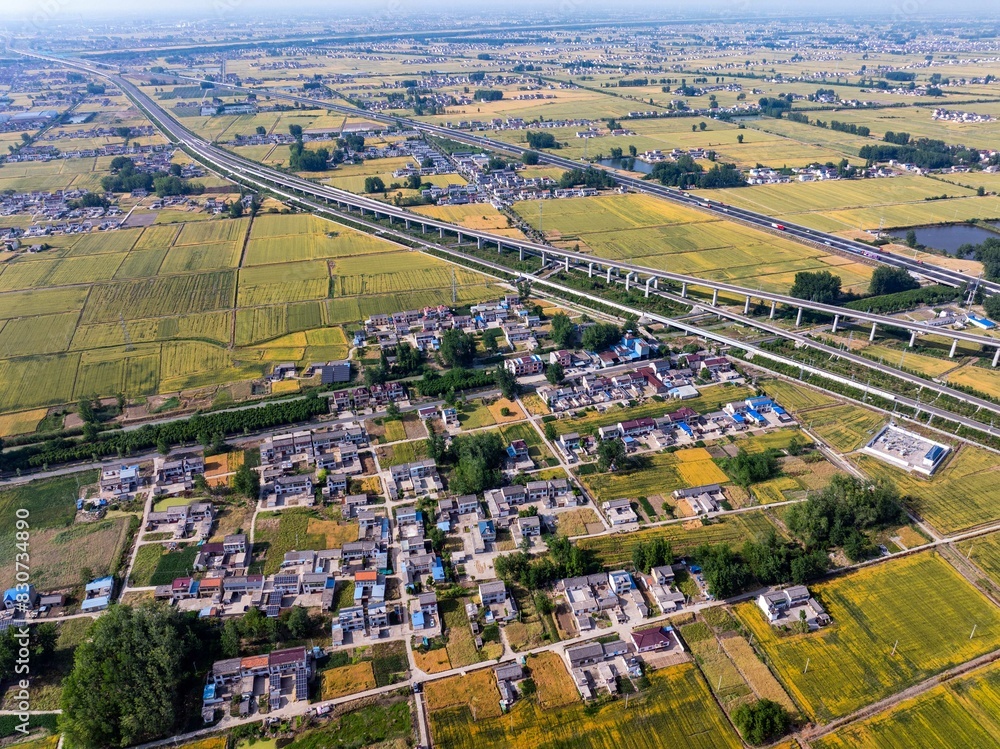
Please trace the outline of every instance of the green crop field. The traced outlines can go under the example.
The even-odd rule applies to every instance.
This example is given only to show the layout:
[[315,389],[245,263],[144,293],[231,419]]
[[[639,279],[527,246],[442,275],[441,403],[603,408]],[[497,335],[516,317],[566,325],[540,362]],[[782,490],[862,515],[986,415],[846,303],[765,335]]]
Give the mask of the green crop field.
[[104,285],[96,285],[91,291],[81,321],[85,323],[107,322],[118,320],[121,315],[126,319],[157,317],[168,311],[174,315],[210,311],[234,306],[236,274],[228,270],[215,272],[176,276],[169,276]]
[[75,380],[80,354],[55,354],[0,360],[0,412],[23,410],[29,408],[67,403],[73,400]]
[[75,312],[20,318],[6,321],[0,330],[0,358],[7,358],[37,354],[57,353],[68,349],[79,315]]
[[841,276],[844,288],[859,290],[866,286],[871,269],[845,258],[810,248],[764,231],[717,219],[694,209],[670,205],[665,201],[642,195],[619,195],[562,200],[547,204],[541,218],[535,206],[515,204],[523,219],[536,226],[540,220],[549,238],[558,244],[593,251],[597,256],[629,261],[641,266],[739,283],[768,290],[788,290],[796,271],[834,269]]
[[838,402],[834,397],[804,385],[776,379],[768,379],[760,383],[763,390],[785,408],[796,411],[834,404]]
[[127,255],[119,267],[115,275],[115,279],[123,279],[142,278],[156,275],[168,252],[167,247],[155,249],[134,250]]
[[633,548],[641,542],[647,542],[655,538],[662,538],[671,544],[675,555],[683,556],[702,543],[728,543],[735,548],[742,545],[745,540],[761,538],[776,527],[763,512],[750,512],[716,519],[706,525],[697,520],[686,523],[675,523],[624,534],[610,534],[579,540],[578,545],[582,548],[593,552],[601,567],[611,570],[631,562]]
[[[250,345],[272,340],[288,333],[321,327],[330,321],[326,313],[327,307],[323,302],[314,301],[249,309],[239,309],[236,314],[236,345]],[[360,319],[355,317],[352,321]]]
[[139,229],[123,229],[110,232],[83,234],[73,245],[70,255],[81,255],[111,253],[121,253],[129,251],[138,240],[143,230]]
[[308,215],[265,215],[255,219],[247,247],[246,265],[258,265],[371,254],[398,251],[397,245],[358,231]]
[[739,604],[736,611],[790,694],[811,718],[824,722],[843,716],[951,667],[1000,647],[1000,612],[949,565],[933,552],[925,552],[861,570],[828,582],[813,585],[811,591],[824,604],[834,624],[809,634],[779,636],[754,603]]
[[259,266],[244,268],[239,271],[239,283],[238,306],[245,307],[327,298],[329,290],[329,273],[326,262],[321,261],[309,261],[283,264],[278,274],[271,266]]
[[868,455],[858,456],[858,466],[871,477],[887,477],[895,482],[910,509],[942,533],[952,533],[1000,519],[1000,466],[994,454],[980,448],[964,445],[931,479],[924,479],[888,465]]
[[731,726],[713,699],[707,685],[695,666],[689,663],[669,667],[650,674],[650,685],[644,692],[632,696],[626,712],[617,700],[592,710],[578,701],[562,707],[542,709],[534,699],[519,700],[507,715],[475,719],[467,705],[430,711],[431,732],[435,744],[445,749],[488,749],[515,746],[524,749],[542,749],[546,747],[571,746],[583,749],[639,749],[682,746],[691,749],[734,749],[742,745]]
[[159,274],[166,274],[213,270],[234,267],[238,264],[241,247],[235,242],[218,242],[193,245],[183,245],[171,247],[159,269]]
[[[612,473],[597,473],[581,476],[580,479],[598,502],[602,502],[624,497],[630,498],[659,496],[666,498],[675,490],[691,486],[715,483],[728,483],[728,477],[709,459],[698,463],[707,465],[698,472],[691,474],[692,464],[683,462],[677,457],[682,453],[656,453],[642,457],[641,468]],[[705,480],[687,481],[682,470],[692,476]]]
[[843,404],[810,410],[801,416],[802,423],[837,450],[844,453],[862,448],[877,433],[886,422],[886,417],[882,414],[863,407],[850,404]]
[[880,747],[886,749],[958,749],[993,746],[1000,735],[1000,666],[992,664],[935,687],[922,694],[892,707],[886,711],[836,730],[829,734],[809,742],[816,749],[850,749],[854,747]]
[[996,585],[1000,585],[1000,535],[996,532],[959,542],[956,546],[961,553],[983,571],[988,578]]
[[174,245],[191,245],[224,242],[242,242],[251,222],[248,218],[232,220],[218,220],[193,222],[184,224],[175,240]]

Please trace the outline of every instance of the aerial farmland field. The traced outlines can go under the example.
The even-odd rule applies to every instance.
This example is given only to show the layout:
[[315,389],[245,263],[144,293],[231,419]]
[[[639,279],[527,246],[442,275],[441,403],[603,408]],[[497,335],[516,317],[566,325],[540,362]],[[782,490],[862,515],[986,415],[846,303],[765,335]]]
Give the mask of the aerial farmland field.
[[933,477],[925,479],[892,467],[870,456],[858,456],[857,465],[870,476],[889,478],[895,482],[911,511],[943,533],[952,533],[1000,519],[1000,466],[994,454],[978,447],[963,445]]
[[693,209],[649,196],[629,194],[553,201],[545,206],[540,217],[536,206],[519,203],[514,206],[524,220],[538,228],[540,222],[549,239],[558,245],[593,252],[596,256],[628,261],[641,266],[704,277],[774,291],[787,291],[797,271],[831,270],[841,276],[844,289],[860,290],[866,287],[871,270],[847,258],[815,249],[763,231],[722,220]]
[[[439,699],[431,699],[431,690],[443,681],[427,685],[431,729],[435,744],[447,749],[489,749],[516,745],[528,749],[568,745],[585,749],[632,749],[683,746],[693,749],[727,749],[742,746],[738,737],[712,698],[707,685],[694,665],[687,663],[650,673],[650,686],[644,692],[632,696],[627,712],[616,703],[605,705],[594,711],[586,710],[582,703],[577,702],[561,707],[541,708],[535,700],[520,700],[507,715],[494,714],[486,715],[480,706],[473,715],[465,700],[452,700],[438,707]],[[494,682],[489,682],[490,693],[495,692]]]
[[704,526],[699,519],[682,523],[674,523],[624,534],[608,534],[579,540],[578,544],[581,548],[592,551],[602,567],[611,569],[631,563],[633,549],[637,544],[661,537],[671,544],[675,556],[683,556],[699,545],[705,543],[727,543],[735,548],[742,545],[745,540],[757,539],[774,530],[775,526],[763,512],[749,512],[716,519]]
[[818,631],[800,635],[778,635],[753,603],[740,604],[735,610],[787,690],[811,718],[825,722],[851,712],[939,672],[995,649],[1000,643],[1000,613],[954,569],[933,552],[925,552],[861,570],[810,588],[831,616],[834,623]]
[[961,749],[965,747],[984,747],[993,745],[1000,734],[1000,666],[992,664],[932,688],[918,696],[902,702],[879,714],[843,727],[810,742],[817,749],[848,749],[852,747],[875,746],[891,749]]

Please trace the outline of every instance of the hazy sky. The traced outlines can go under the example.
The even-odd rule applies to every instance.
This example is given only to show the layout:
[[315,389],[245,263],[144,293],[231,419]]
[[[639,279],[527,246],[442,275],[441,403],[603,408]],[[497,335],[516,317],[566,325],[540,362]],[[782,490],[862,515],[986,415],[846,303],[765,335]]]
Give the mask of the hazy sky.
[[[496,6],[500,14],[521,10],[575,18],[612,12],[616,18],[628,18],[631,13],[656,16],[658,11],[667,14],[702,15],[737,17],[784,14],[799,16],[815,13],[827,15],[845,13],[864,13],[902,20],[915,15],[964,12],[995,16],[998,11],[996,0],[700,0],[695,5],[688,0],[629,0],[610,3],[604,0],[506,0]],[[32,18],[105,19],[110,15],[147,16],[157,11],[175,17],[205,18],[217,6],[226,10],[225,14],[238,22],[240,13],[266,14],[269,10],[286,15],[290,7],[267,0],[171,0],[165,3],[144,3],[133,0],[3,0],[3,15]],[[488,7],[464,0],[368,0],[363,3],[338,0],[299,0],[293,7],[308,15],[322,14],[334,19],[340,12],[356,17],[363,14],[384,15],[388,10],[396,17],[409,13],[423,14],[436,12],[482,14],[489,13]]]

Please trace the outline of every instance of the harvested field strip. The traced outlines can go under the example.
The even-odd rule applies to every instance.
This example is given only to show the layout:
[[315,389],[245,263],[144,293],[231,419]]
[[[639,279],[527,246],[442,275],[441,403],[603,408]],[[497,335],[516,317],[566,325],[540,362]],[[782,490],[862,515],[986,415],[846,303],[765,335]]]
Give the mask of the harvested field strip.
[[527,665],[537,688],[538,699],[541,707],[547,709],[571,704],[580,701],[580,695],[567,670],[564,661],[555,652],[547,651],[529,657]]

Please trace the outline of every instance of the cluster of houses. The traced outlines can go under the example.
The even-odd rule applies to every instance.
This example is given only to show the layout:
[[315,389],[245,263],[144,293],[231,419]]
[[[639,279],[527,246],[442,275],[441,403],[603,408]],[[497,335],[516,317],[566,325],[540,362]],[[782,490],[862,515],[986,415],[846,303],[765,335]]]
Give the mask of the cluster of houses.
[[[359,448],[368,446],[368,433],[360,422],[352,422],[323,429],[298,431],[274,435],[265,439],[260,447],[261,463],[260,470],[263,507],[272,508],[287,506],[311,506],[315,501],[315,482],[320,470],[326,472],[325,486],[319,487],[323,496],[330,498],[347,497],[350,479],[365,472]],[[315,469],[316,474],[304,469]]]
[[939,108],[932,111],[932,119],[937,120],[966,123],[976,123],[991,122],[996,120],[996,116],[985,114],[980,114],[969,112],[964,112]]
[[812,630],[828,624],[832,621],[822,605],[812,597],[806,586],[796,585],[780,590],[769,591],[758,596],[756,603],[772,626],[780,627],[799,622],[803,622]]
[[303,647],[297,647],[272,651],[272,653],[220,660],[214,663],[203,691],[202,714],[205,723],[212,723],[227,703],[231,704],[236,715],[243,717],[251,714],[257,706],[263,712],[280,709],[284,697],[296,701],[308,700],[308,684],[312,674],[312,652]]
[[537,346],[534,330],[540,323],[539,317],[521,303],[517,294],[510,294],[501,299],[481,303],[471,306],[469,315],[454,315],[452,310],[445,306],[430,307],[387,314],[372,315],[365,321],[364,330],[356,332],[354,336],[354,345],[363,345],[372,338],[382,350],[392,350],[401,342],[406,342],[422,352],[437,351],[440,347],[441,333],[446,330],[455,329],[471,332],[489,327],[498,327],[503,331],[508,344],[512,349],[521,342],[530,349]]
[[636,586],[630,573],[624,570],[617,570],[609,572],[563,579],[557,585],[557,591],[564,596],[579,633],[591,632],[598,626],[594,618],[604,618],[613,616],[618,623],[628,622],[631,613],[638,618],[647,618],[650,614],[650,609],[641,592]]

